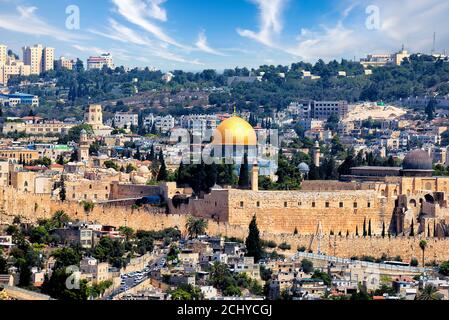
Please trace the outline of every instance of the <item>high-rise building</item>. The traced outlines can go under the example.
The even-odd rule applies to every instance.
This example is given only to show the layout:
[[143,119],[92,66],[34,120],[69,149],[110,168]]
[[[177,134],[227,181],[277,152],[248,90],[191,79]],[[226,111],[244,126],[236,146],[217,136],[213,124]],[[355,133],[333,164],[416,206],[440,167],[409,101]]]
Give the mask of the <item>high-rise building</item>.
[[32,46],[27,46],[23,47],[23,60],[25,64],[30,66],[31,70],[31,74],[35,74],[38,75],[44,72],[49,70],[53,70],[54,66],[54,56],[55,50],[54,48],[44,47],[39,44]]
[[42,68],[41,72],[49,71],[54,69],[55,51],[55,49],[53,48],[46,47],[45,49],[44,47],[43,53]]
[[5,45],[0,44],[0,66],[4,65],[6,63],[7,51],[7,46]]
[[87,59],[87,70],[100,69],[101,69],[105,66],[111,69],[115,68],[113,61],[112,55],[110,53],[106,53],[99,56],[92,56]]

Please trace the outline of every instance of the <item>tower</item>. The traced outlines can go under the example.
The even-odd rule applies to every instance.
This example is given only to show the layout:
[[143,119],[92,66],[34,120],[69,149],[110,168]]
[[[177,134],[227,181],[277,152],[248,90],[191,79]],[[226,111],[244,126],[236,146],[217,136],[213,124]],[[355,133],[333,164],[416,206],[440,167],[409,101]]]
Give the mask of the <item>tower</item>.
[[314,146],[312,150],[312,152],[313,162],[316,167],[320,167],[320,161],[321,155],[319,142],[317,141],[316,141]]
[[257,162],[257,160],[253,165],[251,171],[250,180],[251,178],[251,190],[254,191],[259,191],[258,185],[259,169]]
[[89,105],[86,112],[85,113],[84,118],[84,122],[92,126],[93,130],[98,130],[102,128],[103,126],[102,108],[101,105]]
[[87,162],[89,159],[89,152],[90,144],[88,139],[87,132],[83,129],[80,134],[80,139],[78,151],[78,161],[85,162]]

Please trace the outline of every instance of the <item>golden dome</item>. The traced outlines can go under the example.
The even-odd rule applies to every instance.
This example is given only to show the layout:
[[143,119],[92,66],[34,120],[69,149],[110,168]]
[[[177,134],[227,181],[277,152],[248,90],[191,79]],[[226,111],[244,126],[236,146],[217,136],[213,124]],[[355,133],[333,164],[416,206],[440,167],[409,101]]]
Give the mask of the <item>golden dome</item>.
[[241,118],[236,116],[227,119],[220,124],[215,130],[212,143],[215,145],[220,145],[257,146],[257,136],[255,131],[251,125],[248,122]]

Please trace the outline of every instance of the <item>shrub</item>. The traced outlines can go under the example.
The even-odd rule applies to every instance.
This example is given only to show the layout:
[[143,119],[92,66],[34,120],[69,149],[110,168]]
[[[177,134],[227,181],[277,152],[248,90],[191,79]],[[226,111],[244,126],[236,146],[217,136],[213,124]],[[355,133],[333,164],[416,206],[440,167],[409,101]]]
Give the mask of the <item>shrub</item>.
[[282,243],[278,246],[279,249],[284,250],[289,250],[291,249],[291,245],[287,244],[289,243],[284,242]]

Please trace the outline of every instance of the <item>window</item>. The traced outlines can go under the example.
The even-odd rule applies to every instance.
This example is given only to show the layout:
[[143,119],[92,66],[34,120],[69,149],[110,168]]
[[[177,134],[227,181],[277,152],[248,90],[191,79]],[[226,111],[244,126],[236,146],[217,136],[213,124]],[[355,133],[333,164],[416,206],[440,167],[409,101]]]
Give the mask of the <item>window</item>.
[[344,207],[344,203],[342,202],[340,202],[339,205],[340,208],[343,208]]
[[257,201],[256,206],[259,207],[260,207],[260,203],[261,202]]
[[288,207],[288,203],[286,202],[284,202],[284,206],[285,208]]
[[326,202],[325,205],[326,208],[329,208],[330,207],[330,203],[328,202]]
[[367,204],[368,209],[369,208],[371,208],[371,203],[369,201]]
[[356,208],[357,208],[358,205],[357,202],[354,202],[353,207]]
[[312,202],[312,208],[315,208],[316,204],[315,202]]
[[240,203],[240,207],[243,208],[244,207],[244,203],[242,200]]

